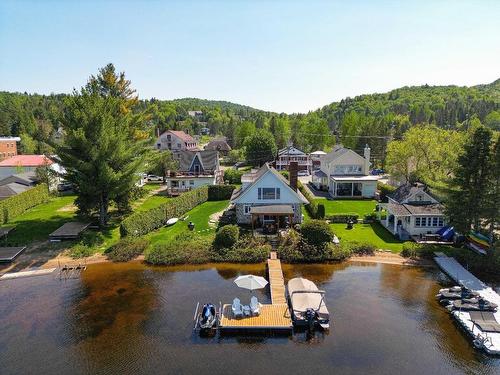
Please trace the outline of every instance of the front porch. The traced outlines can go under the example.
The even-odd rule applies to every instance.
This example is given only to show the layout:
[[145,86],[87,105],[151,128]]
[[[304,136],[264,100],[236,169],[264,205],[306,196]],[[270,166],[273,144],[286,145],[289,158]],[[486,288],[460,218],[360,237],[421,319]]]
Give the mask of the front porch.
[[261,235],[274,235],[279,233],[280,229],[285,229],[290,227],[293,224],[294,210],[291,205],[268,205],[266,206],[255,206],[250,209],[252,231],[255,235],[256,231]]
[[[410,233],[406,230],[405,226],[410,220],[411,215],[401,210],[397,211],[399,207],[394,207],[394,205],[386,204],[379,204],[377,207],[377,218],[380,223],[392,234],[397,238],[401,240],[407,240],[411,239]],[[386,209],[386,215],[385,219],[381,219],[381,213],[382,209]]]

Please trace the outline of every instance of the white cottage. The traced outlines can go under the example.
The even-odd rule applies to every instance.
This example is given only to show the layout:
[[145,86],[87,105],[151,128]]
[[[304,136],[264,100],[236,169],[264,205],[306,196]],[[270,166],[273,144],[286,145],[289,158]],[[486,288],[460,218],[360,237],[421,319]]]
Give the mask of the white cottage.
[[436,233],[440,229],[444,227],[446,223],[443,207],[437,199],[427,192],[425,185],[417,183],[415,184],[406,184],[401,186],[388,196],[388,203],[383,205],[387,212],[386,218],[380,221],[391,233],[401,239],[410,239],[410,237]]
[[218,151],[205,150],[203,151],[180,151],[173,153],[174,158],[178,161],[179,167],[177,171],[169,173],[165,180],[166,185],[171,192],[181,192],[193,189],[203,185],[213,185],[221,183],[223,178],[223,173],[220,168]]
[[312,179],[312,183],[318,189],[323,190],[327,190],[333,198],[373,198],[375,195],[378,178],[369,174],[370,168],[370,149],[367,144],[364,150],[364,157],[351,150],[340,145],[336,145],[331,152],[321,157],[320,164],[320,169],[313,172]]
[[237,220],[238,224],[251,224],[258,227],[274,226],[275,229],[282,228],[288,224],[302,223],[302,205],[309,203],[305,197],[297,190],[297,169],[293,170],[292,164],[290,174],[290,182],[285,179],[280,173],[266,163],[259,169],[246,174],[242,176],[242,187],[234,192],[230,202],[235,206]]

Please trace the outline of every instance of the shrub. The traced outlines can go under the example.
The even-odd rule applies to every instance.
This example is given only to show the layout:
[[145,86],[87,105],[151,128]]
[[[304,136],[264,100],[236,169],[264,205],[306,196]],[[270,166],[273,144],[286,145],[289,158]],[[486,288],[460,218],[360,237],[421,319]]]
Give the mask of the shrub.
[[273,250],[269,244],[258,244],[253,246],[237,247],[228,251],[225,257],[224,261],[238,263],[258,263],[263,262],[267,259],[269,254]]
[[377,184],[377,188],[379,192],[379,198],[381,202],[387,202],[387,195],[390,194],[396,190],[396,188],[390,185],[381,183],[382,182],[378,182]]
[[352,255],[352,252],[350,247],[345,245],[346,244],[336,244],[330,243],[327,247],[328,260],[335,261],[342,261],[348,258]]
[[202,186],[198,188],[185,193],[176,198],[172,199],[157,207],[143,212],[136,212],[123,220],[120,226],[120,233],[122,237],[129,236],[138,236],[146,234],[165,225],[167,220],[175,217],[179,217],[198,205],[208,200],[208,186]]
[[11,197],[4,200],[0,201],[0,224],[6,223],[25,212],[26,210],[45,202],[49,199],[48,189],[46,184],[39,184],[39,185],[17,195]]
[[231,198],[232,193],[236,186],[232,185],[209,185],[208,188],[208,201],[214,201],[227,200]]
[[406,258],[414,258],[418,256],[419,248],[418,250],[419,246],[415,243],[411,242],[407,243],[405,243],[403,244],[403,248],[400,254],[402,256]]
[[224,181],[230,184],[241,184],[241,178],[244,173],[245,172],[232,168],[224,170]]
[[301,231],[302,237],[307,244],[319,250],[325,248],[327,244],[333,241],[334,235],[332,229],[325,221],[317,220],[312,220],[305,223],[301,227]]
[[77,244],[73,246],[70,250],[69,255],[73,258],[81,258],[88,257],[92,255],[96,252],[96,249],[92,247],[85,245],[81,243],[77,243]]
[[206,263],[212,260],[211,243],[213,239],[211,236],[199,236],[194,233],[191,232],[187,233],[183,233],[175,237],[173,241],[166,243],[161,243],[154,245],[152,249],[148,249],[145,254],[145,261],[152,264],[161,265],[190,264],[199,264]]
[[317,209],[317,219],[324,219],[325,217],[325,208],[324,204],[318,204]]
[[103,235],[101,232],[91,231],[86,231],[82,236],[81,241],[80,239],[80,244],[90,247],[94,247],[101,246],[104,242],[105,240]]
[[283,238],[277,250],[278,255],[281,260],[289,263],[293,263],[298,262],[303,260],[304,258],[301,251],[300,251],[302,239],[299,233],[293,230],[287,233]]
[[213,247],[217,250],[221,250],[233,248],[239,240],[239,226],[230,224],[222,227],[217,231],[213,244]]
[[347,223],[348,220],[351,219],[355,221],[353,222],[357,222],[359,215],[355,214],[337,214],[333,215],[330,215],[326,218],[332,223]]
[[308,188],[307,190],[299,180],[297,183],[298,184],[298,188],[299,190],[302,194],[309,202],[310,203],[305,206],[307,210],[312,218],[317,218],[317,215],[318,205],[315,201],[315,199],[309,191]]
[[108,259],[117,262],[125,262],[133,259],[142,254],[149,244],[148,240],[144,238],[135,239],[131,238],[124,238],[117,243],[113,246],[111,248],[107,255]]
[[352,242],[347,246],[349,246],[351,254],[364,255],[374,255],[376,249],[374,245],[367,243]]

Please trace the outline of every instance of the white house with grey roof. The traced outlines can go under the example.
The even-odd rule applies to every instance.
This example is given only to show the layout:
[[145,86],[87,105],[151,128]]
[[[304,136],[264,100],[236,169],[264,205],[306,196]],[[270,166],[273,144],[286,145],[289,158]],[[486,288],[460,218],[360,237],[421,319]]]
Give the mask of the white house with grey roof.
[[406,184],[401,186],[388,196],[388,203],[381,205],[387,212],[386,218],[380,221],[391,233],[401,239],[409,239],[410,237],[436,233],[440,229],[444,227],[446,223],[444,212],[444,208],[439,201],[428,192],[424,184],[418,183],[414,184]]
[[275,226],[275,229],[283,228],[286,224],[296,224],[302,222],[302,205],[308,203],[307,199],[297,190],[297,171],[290,173],[291,178],[290,182],[273,168],[266,163],[259,170],[254,170],[242,176],[242,185],[240,189],[236,190],[231,198],[231,202],[234,206],[236,210],[236,215],[238,224],[251,224],[256,227]]
[[370,148],[366,145],[363,156],[348,148],[346,148],[341,145],[336,145],[330,153],[321,156],[319,170],[314,171],[312,177],[312,183],[318,189],[323,190],[327,190],[333,198],[373,198],[375,195],[378,177],[370,175]]
[[169,190],[186,191],[204,185],[214,185],[222,182],[223,174],[220,168],[218,152],[209,150],[201,151],[185,151],[173,152],[174,159],[178,160],[178,170],[174,172],[169,173],[165,181]]

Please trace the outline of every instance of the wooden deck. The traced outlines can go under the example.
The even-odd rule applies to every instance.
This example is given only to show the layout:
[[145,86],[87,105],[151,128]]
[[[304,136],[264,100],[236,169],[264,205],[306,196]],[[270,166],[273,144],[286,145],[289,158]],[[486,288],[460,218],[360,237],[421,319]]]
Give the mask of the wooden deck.
[[12,262],[18,255],[24,251],[26,247],[22,246],[24,247],[0,247],[0,263],[7,262]]
[[287,304],[271,304],[261,305],[260,310],[260,315],[240,318],[234,318],[230,304],[225,304],[222,309],[222,313],[220,318],[219,327],[222,330],[265,330],[292,331],[292,323]]
[[75,239],[79,237],[81,233],[89,227],[90,223],[73,222],[69,222],[64,224],[59,228],[55,231],[50,234],[49,237],[50,240],[56,240]]
[[285,288],[284,279],[281,266],[281,263],[277,256],[276,252],[271,252],[270,257],[267,261],[268,271],[269,285],[270,283],[271,300],[272,304],[286,304],[287,302],[285,294]]

